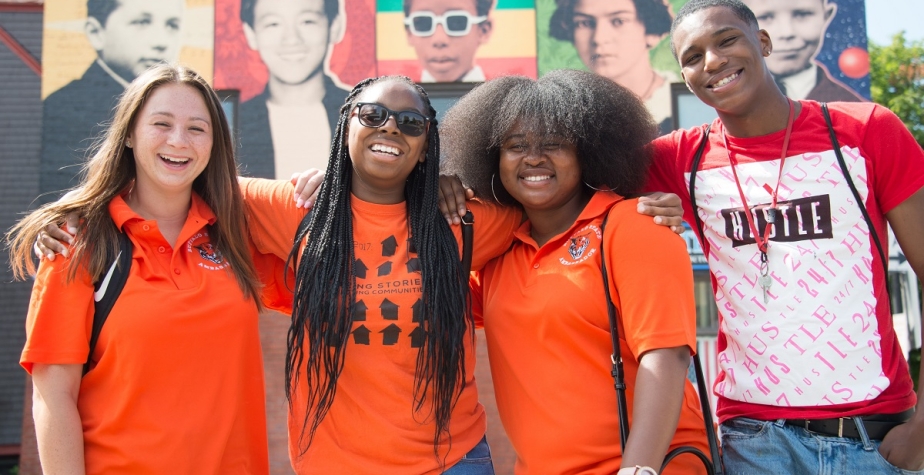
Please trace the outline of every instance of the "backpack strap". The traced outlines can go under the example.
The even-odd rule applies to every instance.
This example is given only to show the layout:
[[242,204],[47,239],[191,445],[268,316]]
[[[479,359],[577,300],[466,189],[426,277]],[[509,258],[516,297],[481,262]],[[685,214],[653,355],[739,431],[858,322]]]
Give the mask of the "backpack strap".
[[133,245],[125,232],[118,232],[119,253],[114,256],[108,256],[112,262],[106,274],[94,284],[94,312],[93,323],[89,345],[89,352],[87,360],[83,368],[84,376],[89,372],[93,354],[103,326],[120,295],[128,279],[132,262]]
[[[695,224],[700,235],[705,243],[703,231],[703,224],[701,219],[698,214],[695,191],[696,174],[701,162],[705,147],[708,142],[708,138],[712,124],[707,124],[704,129],[702,139],[694,155],[689,183],[689,193],[691,202],[691,206]],[[708,251],[706,255],[708,258]]]
[[[821,105],[821,109],[826,122],[830,137],[831,142],[841,170],[852,193],[868,226],[870,234],[879,254],[884,270],[884,275],[887,281],[889,277],[888,268],[889,262],[885,255],[883,247],[864,202],[859,193],[853,181],[848,169],[839,145],[827,105],[824,101]],[[891,293],[890,286],[887,285],[887,290]],[[891,308],[891,294],[889,302]]]

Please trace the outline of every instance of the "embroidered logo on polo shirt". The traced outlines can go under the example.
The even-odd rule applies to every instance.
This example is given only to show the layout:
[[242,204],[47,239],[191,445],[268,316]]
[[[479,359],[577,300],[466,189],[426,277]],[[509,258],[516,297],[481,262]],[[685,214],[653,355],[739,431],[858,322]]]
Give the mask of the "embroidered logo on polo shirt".
[[195,247],[198,249],[200,257],[215,264],[221,265],[223,260],[220,252],[210,243],[205,243]]
[[226,268],[229,264],[224,260],[220,251],[209,241],[207,232],[203,231],[195,235],[186,242],[187,252],[191,253],[195,252],[202,261],[197,263],[198,267],[210,270],[221,270]]
[[595,246],[591,246],[591,237],[595,236],[598,243],[602,238],[599,227],[593,224],[589,224],[574,233],[570,239],[564,244],[571,259],[569,260],[565,257],[560,257],[559,262],[564,265],[571,265],[578,264],[585,261],[596,254],[597,250]]
[[583,254],[589,244],[589,240],[585,234],[580,236],[572,237],[570,240],[570,245],[568,250],[571,257],[575,260],[579,259]]

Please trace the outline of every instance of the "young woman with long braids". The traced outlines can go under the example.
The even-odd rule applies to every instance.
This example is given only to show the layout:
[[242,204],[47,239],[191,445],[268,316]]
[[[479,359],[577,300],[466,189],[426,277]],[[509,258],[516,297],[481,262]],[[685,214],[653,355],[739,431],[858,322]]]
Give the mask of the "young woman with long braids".
[[[460,266],[461,230],[446,223],[438,208],[440,151],[435,113],[424,90],[405,77],[390,76],[362,81],[354,88],[341,109],[326,175],[307,230],[307,238],[293,247],[293,237],[305,211],[294,204],[291,183],[244,179],[242,183],[251,223],[274,223],[250,228],[259,251],[280,256],[297,255],[293,317],[287,346],[286,385],[290,408],[289,421],[290,458],[297,473],[456,474],[492,474],[493,469],[484,436],[486,424],[474,381],[473,324],[469,312],[467,276]],[[469,204],[475,218],[473,268],[478,268],[508,248],[522,212],[476,203]]]

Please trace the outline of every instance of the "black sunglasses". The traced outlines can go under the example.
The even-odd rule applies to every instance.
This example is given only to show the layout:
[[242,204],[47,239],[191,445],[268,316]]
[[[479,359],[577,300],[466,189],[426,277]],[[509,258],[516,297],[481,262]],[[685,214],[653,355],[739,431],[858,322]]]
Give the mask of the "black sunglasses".
[[395,117],[397,127],[403,134],[414,137],[419,136],[426,132],[430,119],[418,112],[410,110],[402,111],[394,111],[376,103],[357,103],[355,106],[358,110],[357,116],[361,125],[372,128],[382,127],[390,117]]

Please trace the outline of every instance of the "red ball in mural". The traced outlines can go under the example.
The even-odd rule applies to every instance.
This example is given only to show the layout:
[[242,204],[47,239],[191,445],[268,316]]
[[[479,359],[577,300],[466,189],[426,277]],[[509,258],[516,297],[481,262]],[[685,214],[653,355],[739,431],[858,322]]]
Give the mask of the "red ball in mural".
[[869,73],[869,56],[867,51],[858,47],[850,47],[843,50],[840,55],[838,61],[838,66],[845,75],[851,78],[861,78]]

